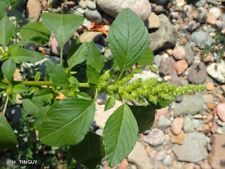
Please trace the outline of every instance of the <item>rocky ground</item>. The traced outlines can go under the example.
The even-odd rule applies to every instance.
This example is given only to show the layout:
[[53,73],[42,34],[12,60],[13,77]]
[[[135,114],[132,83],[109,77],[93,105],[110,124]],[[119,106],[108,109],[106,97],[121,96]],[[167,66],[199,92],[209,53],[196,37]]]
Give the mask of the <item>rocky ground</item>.
[[[149,31],[150,45],[155,54],[154,63],[158,67],[159,73],[153,75],[178,85],[191,83],[196,84],[205,84],[208,89],[204,92],[189,96],[180,97],[168,107],[163,108],[156,111],[155,120],[153,127],[140,136],[138,142],[128,158],[121,162],[116,168],[121,169],[210,169],[225,169],[225,64],[224,60],[225,56],[225,15],[224,2],[219,0],[152,0],[81,0],[77,2],[69,1],[64,2],[61,7],[48,9],[47,1],[32,0],[28,0],[28,6],[29,15],[37,19],[44,10],[71,10],[76,13],[83,14],[86,19],[83,24],[84,29],[78,35],[81,42],[86,42],[94,40],[102,53],[107,57],[111,57],[111,52],[105,47],[106,41],[106,37],[110,24],[121,9],[126,8],[130,8],[139,16],[144,20]],[[98,110],[95,118],[97,124],[100,128],[97,132],[102,135],[102,129],[106,120],[113,110],[106,113],[102,111],[105,99],[104,95],[99,97],[98,102]],[[52,53],[58,55],[57,46],[57,42],[52,38],[49,43]],[[139,76],[146,78],[152,74],[149,69]],[[104,163],[103,168],[108,169],[108,165]]]

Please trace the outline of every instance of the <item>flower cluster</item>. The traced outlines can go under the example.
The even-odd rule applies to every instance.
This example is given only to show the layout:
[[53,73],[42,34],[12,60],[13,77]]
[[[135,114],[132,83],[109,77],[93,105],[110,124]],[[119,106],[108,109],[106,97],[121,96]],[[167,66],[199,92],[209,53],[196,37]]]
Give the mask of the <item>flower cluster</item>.
[[123,100],[130,101],[142,104],[148,102],[156,104],[163,100],[173,101],[177,96],[188,94],[192,94],[192,93],[204,90],[205,87],[202,85],[188,85],[180,86],[178,87],[174,85],[167,82],[163,82],[158,80],[155,78],[150,78],[152,79],[142,81],[141,79],[137,79],[136,81],[131,82],[131,80],[133,76],[133,74],[131,74],[121,79],[122,80],[115,81],[112,79],[109,72],[105,72],[100,79],[100,83],[98,87],[99,92],[100,91],[104,91],[120,100]]

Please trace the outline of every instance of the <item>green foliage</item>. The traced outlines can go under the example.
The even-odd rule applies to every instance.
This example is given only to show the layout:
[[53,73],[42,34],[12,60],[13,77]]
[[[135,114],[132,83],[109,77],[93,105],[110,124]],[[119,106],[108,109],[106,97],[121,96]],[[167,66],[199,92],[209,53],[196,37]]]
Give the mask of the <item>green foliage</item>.
[[59,44],[61,51],[65,44],[72,36],[76,30],[81,25],[83,21],[83,17],[81,16],[76,15],[72,14],[64,14],[66,15],[51,13],[44,13],[42,16],[42,21],[45,26],[53,33],[57,40]]
[[62,101],[54,103],[50,108],[46,115],[46,117],[42,122],[38,130],[39,130],[40,134],[40,138],[41,142],[51,146],[58,146],[71,145],[79,143],[84,137],[88,131],[92,124],[92,123],[94,117],[95,107],[93,101],[72,98],[70,99],[62,100]]
[[1,18],[0,23],[0,44],[6,46],[14,35],[15,35],[16,31],[16,28],[14,24],[12,23],[11,22],[7,16],[5,16]]
[[[37,156],[43,158],[40,160],[46,160],[44,152],[52,152],[47,154],[52,158],[48,163],[55,164],[53,154],[57,154],[55,147],[58,147],[57,151],[61,151],[69,159],[61,159],[73,168],[76,160],[83,165],[89,168],[95,168],[104,157],[112,167],[116,165],[128,155],[134,146],[138,136],[138,132],[143,132],[151,127],[154,120],[154,112],[157,107],[166,105],[173,101],[176,96],[187,94],[203,90],[203,86],[192,85],[177,87],[173,85],[153,78],[148,80],[142,81],[140,78],[132,82],[133,74],[143,70],[133,69],[133,64],[152,67],[153,53],[149,48],[148,33],[141,19],[136,16],[131,10],[127,9],[123,10],[117,17],[111,26],[108,37],[109,47],[114,57],[109,61],[105,60],[99,51],[94,42],[84,43],[73,53],[63,63],[63,47],[70,39],[83,21],[83,17],[73,14],[66,14],[44,13],[42,16],[42,22],[29,23],[20,28],[18,25],[12,24],[7,16],[7,7],[0,2],[0,8],[3,12],[0,11],[0,59],[1,64],[0,85],[1,95],[5,102],[0,117],[0,151],[4,151],[7,148],[13,148],[17,144],[18,153],[24,154],[19,157],[27,159]],[[122,105],[116,109],[107,121],[103,132],[103,136],[96,135],[95,132],[94,118],[96,97],[101,92],[107,92],[108,98],[104,110],[108,110],[114,106],[117,100],[122,102]],[[48,40],[51,31],[54,34],[60,46],[60,64],[50,60],[37,51],[27,49],[24,47],[30,43],[44,47]],[[12,120],[6,118],[8,105],[17,103],[17,97],[21,98],[23,111],[21,119],[18,125]],[[25,64],[31,65],[35,72],[30,76],[26,75],[22,68]],[[22,77],[27,79],[18,81],[13,78],[16,68],[21,70]],[[41,164],[38,168],[45,168]],[[21,36],[14,36],[19,33]],[[14,133],[14,128],[18,131]],[[113,61],[113,65],[109,64]],[[29,141],[25,140],[29,137]]]
[[146,101],[150,103],[154,103],[155,105],[160,104],[161,101],[168,100],[171,102],[175,99],[176,96],[188,94],[204,90],[204,86],[200,85],[190,85],[177,87],[177,86],[165,82],[161,82],[156,79],[157,78],[152,78],[148,80],[143,81],[140,79],[135,80],[137,81],[131,82],[133,75],[134,74],[130,74],[130,75],[125,77],[120,80],[114,81],[114,80],[110,78],[110,74],[111,73],[107,72],[101,76],[100,79],[101,82],[98,87],[98,90],[103,91],[105,91],[111,95],[115,96],[117,99],[121,99],[121,98],[127,101],[130,101],[135,102],[140,104],[144,104],[147,102]]
[[17,139],[10,125],[3,114],[0,111],[0,132],[1,130],[0,135],[0,149],[10,148],[14,148],[17,143]]
[[129,107],[125,104],[121,106],[110,116],[110,117],[106,123],[104,130],[103,137],[103,143],[105,148],[106,158],[108,161],[110,166],[113,166],[117,164],[129,154],[133,148],[137,140],[138,128],[137,123]]
[[115,59],[116,63],[121,71],[125,71],[126,70],[135,63],[136,63],[139,58],[146,52],[146,50],[149,46],[148,33],[147,29],[141,19],[137,16],[131,10],[127,9],[122,11],[121,12],[117,17],[111,26],[110,29],[108,38],[109,42],[109,46]]
[[20,29],[20,33],[23,41],[25,42],[23,43],[30,43],[30,42],[34,43],[38,45],[42,45],[46,44],[49,40],[50,35],[50,31],[40,22],[30,22],[24,26]]

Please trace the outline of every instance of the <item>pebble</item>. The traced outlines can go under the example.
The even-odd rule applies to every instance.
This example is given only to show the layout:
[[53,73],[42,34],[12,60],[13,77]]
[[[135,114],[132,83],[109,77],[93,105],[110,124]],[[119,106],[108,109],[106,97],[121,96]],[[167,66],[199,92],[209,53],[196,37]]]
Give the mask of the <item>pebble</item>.
[[183,122],[184,124],[184,119],[181,117],[177,118],[173,121],[171,128],[171,131],[176,135],[180,134],[182,132]]
[[96,10],[87,10],[86,12],[85,10],[84,16],[89,20],[97,23],[101,23],[102,21],[102,17],[100,13]]
[[86,9],[87,7],[88,1],[86,0],[81,0],[79,1],[79,5],[82,9]]
[[202,49],[206,47],[207,46],[211,46],[213,42],[213,39],[206,33],[202,31],[197,31],[193,33],[192,32],[191,39],[198,47]]
[[173,106],[173,111],[175,116],[189,115],[189,114],[193,115],[198,113],[202,110],[204,109],[204,101],[202,96],[197,94],[193,95],[187,96],[189,95],[187,95],[183,97],[183,101],[180,103],[173,103],[172,108]]
[[175,64],[176,71],[178,75],[182,74],[188,67],[188,64],[186,60],[184,59],[177,61]]
[[143,144],[139,142],[137,142],[130,154],[128,156],[128,161],[136,165],[138,169],[144,169],[148,168],[149,169],[153,169],[153,167],[151,163],[150,164],[150,160]]
[[181,134],[175,135],[171,135],[170,139],[172,143],[182,145],[184,142],[186,136],[184,132],[179,133]]
[[113,0],[97,0],[97,4],[100,8],[100,9],[106,13],[111,16],[116,17],[119,12],[123,9],[128,8],[135,12],[136,14],[144,20],[148,19],[149,16],[151,12],[151,5],[148,0]]
[[225,103],[221,103],[217,105],[216,109],[218,117],[224,122],[225,122]]
[[165,150],[161,150],[163,151],[158,152],[155,159],[159,161],[162,161],[164,158],[165,160],[166,154]]
[[156,31],[149,34],[150,40],[150,42],[154,42],[155,43],[150,43],[150,46],[153,51],[158,50],[162,48],[168,48],[172,47],[176,44],[177,38],[177,33],[175,29],[174,25],[172,25],[169,19],[166,15],[162,14],[161,14],[158,16],[160,21],[160,27]]
[[161,130],[155,128],[155,129],[150,130],[148,134],[146,135],[144,135],[143,140],[150,145],[154,147],[158,146],[162,144],[163,144],[163,141],[164,143],[166,137],[165,136],[164,132]]
[[170,114],[168,107],[164,107],[166,108],[157,109],[155,115],[155,121],[158,121],[161,116],[168,117]]
[[184,59],[186,55],[185,49],[184,48],[180,46],[177,46],[173,49],[172,54],[174,58],[174,59],[179,60]]
[[173,158],[169,155],[168,155],[164,158],[163,163],[164,165],[169,166],[172,164],[173,160]]
[[225,71],[224,66],[225,68],[225,63],[223,60],[218,63],[214,63],[210,64],[207,68],[207,73],[214,79],[218,82],[221,83],[225,83]]
[[97,42],[102,35],[102,33],[100,32],[95,32],[90,31],[82,33],[79,37],[81,43],[89,42],[93,41]]
[[159,68],[160,75],[161,73],[163,76],[168,75],[170,75],[174,73],[175,71],[176,73],[175,64],[176,63],[175,60],[171,57],[169,57],[165,55],[166,56],[161,57],[160,64],[158,68]]
[[217,134],[213,136],[212,150],[209,156],[209,162],[213,169],[224,169],[225,167],[225,145],[224,147],[225,141],[225,136],[224,134],[220,135]]
[[152,11],[148,19],[148,28],[151,29],[158,29],[160,26],[160,21],[158,15],[157,15],[153,12]]
[[217,7],[213,7],[209,9],[209,13],[213,15],[215,18],[216,19],[220,18],[220,17],[222,14],[221,9]]
[[95,1],[90,0],[87,2],[87,6],[88,8],[93,10],[96,9],[96,5]]
[[206,146],[210,139],[203,134],[198,132],[194,132],[192,133],[188,133],[183,145],[174,145],[172,149],[176,156],[179,161],[190,162],[198,162],[204,159],[206,159],[208,154],[207,153]]
[[38,21],[40,17],[42,10],[42,6],[40,1],[38,0],[28,0],[27,5],[27,7],[29,18],[31,18],[31,20],[36,21]]
[[203,84],[205,81],[207,77],[206,68],[205,64],[201,62],[200,63],[196,63],[191,66],[187,76],[188,81],[195,84]]
[[164,129],[170,127],[171,126],[171,122],[168,118],[164,116],[160,116],[159,119],[158,125],[160,129],[161,128]]
[[193,51],[190,43],[186,43],[185,47],[184,45],[185,52],[186,56],[185,54],[185,59],[186,59],[189,65],[191,65],[194,60],[195,54],[195,52]]
[[193,120],[191,116],[186,116],[184,119],[184,123],[183,128],[184,132],[189,133],[189,132],[193,132],[194,130],[194,125]]

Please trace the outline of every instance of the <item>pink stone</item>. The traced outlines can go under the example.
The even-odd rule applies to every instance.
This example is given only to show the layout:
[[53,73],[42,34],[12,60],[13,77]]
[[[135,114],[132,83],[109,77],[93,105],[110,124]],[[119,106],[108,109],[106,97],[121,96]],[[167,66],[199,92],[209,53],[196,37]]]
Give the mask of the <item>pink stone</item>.
[[225,122],[225,103],[221,103],[217,105],[217,109],[215,110],[217,110],[217,114],[220,119],[224,122]]
[[171,128],[172,132],[177,135],[181,133],[182,132],[183,122],[184,124],[184,119],[181,117],[177,118],[173,121]]
[[180,60],[185,58],[186,52],[185,54],[185,49],[184,48],[180,46],[176,46],[173,50],[172,53],[173,57],[177,60]]
[[176,71],[178,75],[182,74],[188,67],[188,64],[186,60],[184,59],[181,60],[176,62],[175,65]]

